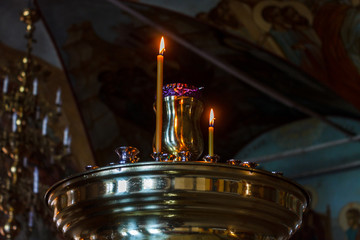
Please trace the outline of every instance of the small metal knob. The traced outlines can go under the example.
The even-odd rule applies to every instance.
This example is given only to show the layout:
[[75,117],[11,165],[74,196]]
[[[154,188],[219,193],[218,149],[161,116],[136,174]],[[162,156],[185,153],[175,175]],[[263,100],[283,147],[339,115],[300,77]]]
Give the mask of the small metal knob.
[[249,168],[255,168],[260,164],[253,162],[243,162],[240,160],[234,159],[227,160],[227,162],[229,165],[239,166]]
[[272,173],[279,176],[283,176],[283,172],[281,172],[273,171]]
[[231,159],[229,160],[227,160],[227,163],[230,165],[239,166],[243,163],[242,162],[241,160]]
[[176,155],[169,153],[162,153],[164,152],[157,153],[155,152],[151,154],[151,156],[155,161],[164,162],[185,162],[190,161],[191,157],[191,152],[187,151],[181,151],[177,153],[176,154]]
[[211,163],[215,163],[219,161],[217,160],[220,160],[220,157],[218,155],[214,154],[213,156],[207,155],[202,158],[203,162]]
[[252,168],[256,168],[259,164],[254,162],[244,162],[240,165],[243,167]]
[[160,152],[160,153],[155,152],[151,154],[151,156],[155,161],[160,162],[171,162],[176,161],[176,156],[172,154]]
[[91,170],[93,170],[99,168],[98,166],[89,165],[88,164],[85,168],[86,171]]
[[139,154],[139,150],[137,148],[129,146],[121,146],[115,149],[115,151],[119,157],[119,161],[118,164],[135,163],[139,161],[139,159],[137,155]]
[[186,162],[190,160],[191,158],[191,152],[189,151],[180,151],[177,155],[176,157],[176,161]]

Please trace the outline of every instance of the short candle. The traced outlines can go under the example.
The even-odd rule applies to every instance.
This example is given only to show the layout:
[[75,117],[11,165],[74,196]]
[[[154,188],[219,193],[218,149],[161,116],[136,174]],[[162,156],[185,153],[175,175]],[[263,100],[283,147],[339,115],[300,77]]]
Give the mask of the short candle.
[[214,119],[215,121],[214,112],[212,108],[211,108],[210,112],[209,123],[209,156],[214,156]]

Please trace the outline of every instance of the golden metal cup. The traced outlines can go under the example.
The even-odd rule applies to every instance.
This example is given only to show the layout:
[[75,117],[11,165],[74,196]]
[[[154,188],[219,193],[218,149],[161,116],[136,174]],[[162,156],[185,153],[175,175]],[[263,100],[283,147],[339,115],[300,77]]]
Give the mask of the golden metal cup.
[[[188,161],[186,160],[196,161],[202,153],[204,144],[200,126],[200,118],[204,108],[202,102],[196,97],[198,93],[199,89],[183,84],[169,84],[164,88],[163,109],[162,141],[161,139],[162,146],[161,150],[164,153],[173,155],[175,160],[182,161]],[[184,152],[189,153],[188,157],[184,158]]]

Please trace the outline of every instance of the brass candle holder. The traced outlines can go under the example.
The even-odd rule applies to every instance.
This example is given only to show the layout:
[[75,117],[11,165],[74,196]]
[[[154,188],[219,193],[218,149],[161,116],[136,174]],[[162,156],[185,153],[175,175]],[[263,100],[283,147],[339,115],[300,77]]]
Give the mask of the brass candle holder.
[[203,104],[200,98],[200,93],[201,89],[186,84],[178,83],[173,83],[165,86],[163,90],[163,119],[161,144],[162,148],[160,153],[154,153],[153,158],[157,161],[195,161],[199,158],[203,151],[204,146],[203,139],[200,127],[200,118],[203,111]]
[[203,150],[203,142],[199,124],[200,116],[204,107],[198,97],[199,89],[185,84],[169,84],[164,89],[161,148],[161,152],[154,151],[152,155],[154,161],[139,162],[136,156],[137,149],[130,147],[122,147],[116,150],[120,158],[118,164],[99,168],[91,166],[86,172],[71,177],[59,182],[49,189],[45,197],[45,201],[53,212],[53,219],[58,229],[66,236],[74,240],[117,239],[135,240],[139,239],[184,240],[206,239],[211,240],[229,239],[252,240],[286,240],[300,227],[303,213],[309,203],[309,197],[302,187],[278,174],[256,169],[257,164],[232,159],[225,163],[217,163],[218,158],[216,154],[205,156],[202,161],[197,161]]
[[58,183],[49,189],[45,197],[46,202],[53,212],[53,219],[58,229],[67,237],[75,240],[112,239],[164,239],[172,240],[183,239],[187,240],[206,239],[217,240],[224,239],[257,240],[261,239],[278,240],[284,240],[289,238],[301,224],[303,212],[307,206],[309,200],[306,192],[302,187],[288,179],[276,174],[242,165],[205,163],[199,162],[139,162],[137,163],[116,165],[93,169],[66,179]]

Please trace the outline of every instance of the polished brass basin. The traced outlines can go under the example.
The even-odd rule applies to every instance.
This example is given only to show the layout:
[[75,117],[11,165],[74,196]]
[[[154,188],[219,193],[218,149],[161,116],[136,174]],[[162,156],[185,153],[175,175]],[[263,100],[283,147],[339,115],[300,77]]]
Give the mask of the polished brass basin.
[[140,163],[117,165],[94,169],[68,178],[56,184],[49,189],[45,197],[46,202],[53,212],[53,219],[58,229],[66,236],[74,240],[87,239],[91,240],[100,239],[207,239],[268,239],[287,239],[301,225],[303,212],[309,203],[308,195],[302,187],[292,181],[277,174],[252,168],[211,163],[195,162],[140,162]]

